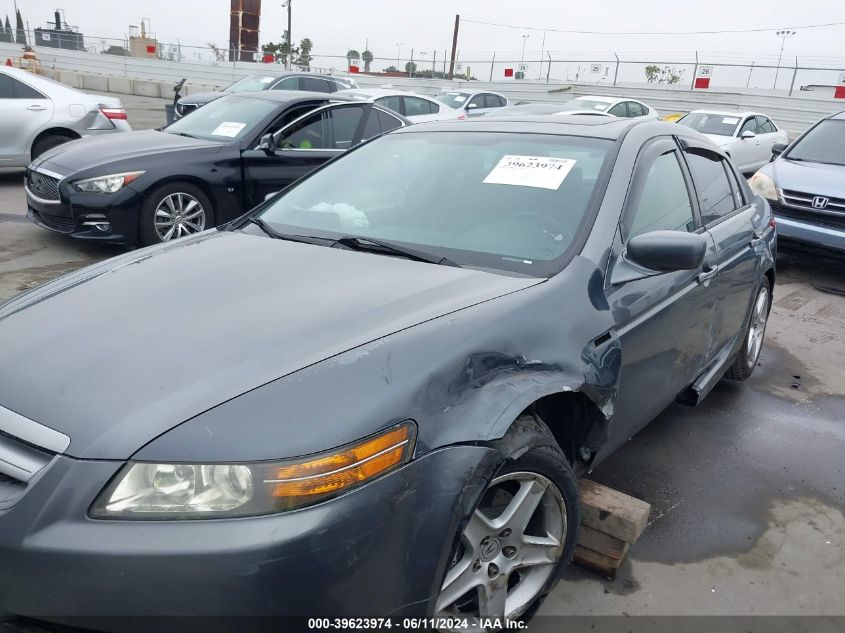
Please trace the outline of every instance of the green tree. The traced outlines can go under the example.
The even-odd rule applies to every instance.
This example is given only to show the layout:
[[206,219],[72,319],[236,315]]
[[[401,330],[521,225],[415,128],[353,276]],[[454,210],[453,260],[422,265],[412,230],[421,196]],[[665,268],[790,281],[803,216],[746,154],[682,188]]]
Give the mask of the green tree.
[[102,53],[105,54],[119,56],[128,57],[130,52],[123,47],[116,45],[110,45],[105,47]]
[[301,40],[299,47],[298,54],[294,63],[303,70],[310,70],[310,64],[313,58],[310,54],[313,48],[313,42],[308,37]]
[[678,70],[668,65],[661,67],[655,64],[652,64],[645,67],[645,76],[648,83],[654,83],[672,85],[678,84],[683,80],[684,69]]
[[19,8],[16,13],[16,43],[25,46],[27,43],[26,36],[26,32],[24,28],[24,24]]
[[349,65],[352,65],[353,60],[360,60],[360,55],[358,51],[354,49],[350,49],[346,55]]
[[8,15],[6,15],[5,20],[5,27],[1,21],[0,24],[0,42],[11,43],[13,42],[11,26],[9,20]]
[[362,54],[362,58],[364,62],[365,66],[364,71],[366,72],[370,72],[370,67],[372,60],[373,62],[374,57],[373,53],[369,50],[365,50]]

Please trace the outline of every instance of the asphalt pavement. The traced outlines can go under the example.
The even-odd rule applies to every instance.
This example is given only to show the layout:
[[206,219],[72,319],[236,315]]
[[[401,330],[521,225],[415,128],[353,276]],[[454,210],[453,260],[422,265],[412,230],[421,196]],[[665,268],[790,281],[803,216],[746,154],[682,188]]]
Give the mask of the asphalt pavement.
[[[845,398],[845,345],[845,297],[818,288],[844,289],[845,263],[808,255],[780,256],[774,303],[760,365],[746,383],[722,381],[696,409],[673,405],[592,473],[592,478],[653,504],[648,527],[613,581],[572,567],[541,608],[540,614],[611,615],[845,615]],[[20,173],[0,173],[0,301],[63,273],[122,252],[121,248],[80,244],[67,237],[48,232],[26,222]],[[135,129],[161,126],[165,101],[122,96]]]

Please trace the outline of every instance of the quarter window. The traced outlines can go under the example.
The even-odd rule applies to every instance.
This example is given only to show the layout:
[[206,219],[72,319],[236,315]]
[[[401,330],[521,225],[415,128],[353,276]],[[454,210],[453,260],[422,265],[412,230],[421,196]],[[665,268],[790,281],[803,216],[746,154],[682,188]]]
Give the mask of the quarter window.
[[706,226],[718,220],[736,209],[733,192],[729,183],[724,162],[720,159],[714,159],[695,153],[688,152],[686,156],[700,204],[702,224]]
[[670,151],[656,158],[649,169],[631,219],[627,238],[655,230],[671,230],[689,232],[696,230],[692,208],[685,180],[675,151]]

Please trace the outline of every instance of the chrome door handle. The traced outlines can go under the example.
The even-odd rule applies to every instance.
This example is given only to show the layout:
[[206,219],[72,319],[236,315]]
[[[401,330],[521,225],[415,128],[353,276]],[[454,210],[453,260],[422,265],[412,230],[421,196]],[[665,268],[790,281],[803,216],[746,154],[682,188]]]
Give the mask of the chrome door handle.
[[705,269],[703,272],[698,275],[698,283],[704,283],[711,279],[711,278],[715,276],[718,271],[718,266],[713,266],[715,267]]
[[42,106],[38,105],[32,105],[27,108],[27,110],[32,111],[42,111],[46,110],[46,108]]

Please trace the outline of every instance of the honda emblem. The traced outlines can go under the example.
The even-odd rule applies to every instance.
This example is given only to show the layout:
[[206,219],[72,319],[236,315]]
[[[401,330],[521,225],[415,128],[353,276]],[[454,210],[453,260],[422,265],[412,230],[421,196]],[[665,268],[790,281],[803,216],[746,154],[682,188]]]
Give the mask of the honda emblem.
[[825,209],[829,202],[829,198],[821,196],[815,196],[812,201],[812,207],[816,209]]

